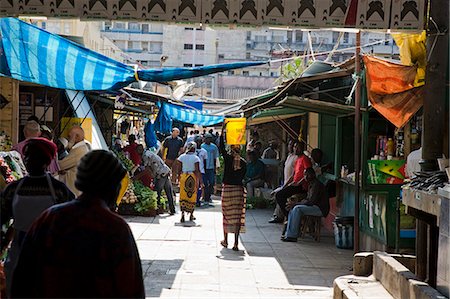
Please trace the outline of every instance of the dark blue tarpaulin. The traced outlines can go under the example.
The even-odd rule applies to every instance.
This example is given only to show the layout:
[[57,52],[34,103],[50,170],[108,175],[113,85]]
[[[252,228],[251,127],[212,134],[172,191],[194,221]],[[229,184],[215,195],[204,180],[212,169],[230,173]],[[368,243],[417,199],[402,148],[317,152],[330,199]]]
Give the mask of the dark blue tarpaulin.
[[267,62],[240,62],[188,68],[177,68],[138,70],[95,52],[62,37],[48,32],[35,26],[14,18],[1,18],[0,23],[1,38],[0,54],[5,56],[0,58],[0,74],[19,80],[57,88],[73,90],[115,90],[126,86],[138,80],[156,82],[165,82],[202,76],[234,69],[265,64]]

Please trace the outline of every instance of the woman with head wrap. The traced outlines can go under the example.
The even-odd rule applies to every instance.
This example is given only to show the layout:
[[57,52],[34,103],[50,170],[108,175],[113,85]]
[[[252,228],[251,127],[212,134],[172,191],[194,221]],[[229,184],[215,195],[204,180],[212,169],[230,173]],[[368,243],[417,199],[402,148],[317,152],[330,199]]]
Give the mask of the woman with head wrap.
[[229,153],[225,150],[224,130],[220,137],[220,151],[224,159],[224,173],[223,178],[222,201],[223,224],[224,238],[221,242],[221,246],[228,247],[228,233],[235,233],[235,238],[234,245],[232,249],[238,252],[239,233],[245,232],[245,198],[246,196],[243,182],[246,172],[246,161],[241,157],[240,153],[241,149],[239,145],[231,145],[231,149]]
[[11,283],[15,266],[20,253],[24,238],[32,223],[41,213],[49,207],[55,204],[65,202],[74,199],[74,195],[64,184],[50,176],[46,171],[50,163],[56,156],[56,145],[52,142],[43,138],[29,138],[23,148],[24,164],[29,174],[25,177],[18,181],[11,183],[0,196],[1,208],[1,225],[8,224],[12,218],[13,222],[14,233],[12,242],[5,265],[8,293],[10,292]]
[[196,142],[188,142],[186,153],[182,155],[177,159],[181,164],[181,168],[182,170],[179,178],[180,186],[180,209],[182,213],[181,222],[185,221],[184,213],[186,212],[191,214],[190,217],[190,221],[196,220],[193,214],[196,204],[198,186],[203,184],[200,169],[200,160],[196,154]]
[[145,298],[145,292],[143,284],[141,263],[134,238],[127,223],[113,211],[126,171],[112,153],[102,150],[94,150],[83,157],[78,166],[76,186],[82,193],[77,199],[67,203],[54,206],[43,213],[34,223],[26,237],[13,281],[12,296],[22,298]]

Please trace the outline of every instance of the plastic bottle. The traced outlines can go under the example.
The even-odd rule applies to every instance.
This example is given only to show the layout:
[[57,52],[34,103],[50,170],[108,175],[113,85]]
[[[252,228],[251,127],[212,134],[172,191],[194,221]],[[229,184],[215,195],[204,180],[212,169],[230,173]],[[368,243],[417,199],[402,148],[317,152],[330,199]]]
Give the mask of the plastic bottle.
[[387,155],[390,156],[394,156],[395,152],[395,146],[394,142],[392,138],[389,138],[387,142]]

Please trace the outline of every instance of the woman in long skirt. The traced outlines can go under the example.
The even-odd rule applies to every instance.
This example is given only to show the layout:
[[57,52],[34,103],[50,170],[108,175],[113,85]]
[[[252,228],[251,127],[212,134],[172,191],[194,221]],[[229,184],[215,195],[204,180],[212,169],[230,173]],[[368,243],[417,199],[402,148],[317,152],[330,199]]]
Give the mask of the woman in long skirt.
[[240,155],[240,146],[231,145],[230,153],[226,152],[223,134],[223,130],[220,139],[220,150],[224,160],[224,173],[223,178],[222,201],[223,224],[224,238],[221,242],[221,246],[228,247],[228,233],[235,233],[235,238],[234,245],[232,249],[238,252],[239,233],[245,232],[245,201],[246,193],[243,185],[243,181],[246,171],[246,162]]
[[195,152],[197,143],[193,142],[188,143],[186,153],[180,156],[178,160],[181,164],[181,173],[179,178],[180,186],[180,209],[182,213],[180,222],[185,222],[185,212],[190,214],[190,221],[196,220],[193,214],[195,207],[196,203],[198,186],[202,184],[202,180],[199,165],[200,161]]

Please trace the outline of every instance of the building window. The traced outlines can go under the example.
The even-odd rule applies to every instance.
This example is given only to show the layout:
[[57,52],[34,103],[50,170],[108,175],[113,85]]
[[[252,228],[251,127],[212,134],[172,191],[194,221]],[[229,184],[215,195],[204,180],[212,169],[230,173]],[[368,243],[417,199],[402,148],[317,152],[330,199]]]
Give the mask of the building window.
[[251,59],[251,53],[250,52],[246,52],[246,59]]
[[141,48],[141,43],[138,41],[128,41],[128,49],[136,50],[140,50]]
[[142,42],[142,49],[144,52],[148,52],[149,48],[149,43],[147,42]]
[[142,64],[140,65],[147,66],[148,66],[148,61],[144,60],[143,59],[140,63]]
[[244,71],[242,72],[243,76],[249,76],[249,71]]
[[149,24],[142,24],[142,32],[144,33],[148,33],[149,31]]
[[347,32],[345,32],[343,38],[343,43],[348,44],[349,42],[349,33]]
[[107,21],[105,22],[104,23],[104,30],[109,31],[112,27],[112,23],[111,21]]
[[218,57],[220,59],[224,59],[225,57],[225,55],[223,54],[219,54]]
[[46,29],[46,23],[44,20],[41,24],[41,28],[44,29]]
[[203,31],[203,27],[198,27],[200,28],[196,28],[197,31]]
[[195,64],[195,67],[201,67],[205,65],[202,64]]
[[251,31],[247,31],[247,40],[251,40],[252,31],[251,33]]
[[229,72],[228,70],[228,75],[235,75],[235,71],[234,70],[230,70]]
[[191,27],[190,27],[185,27],[184,30],[188,30],[191,31],[195,29]]
[[162,53],[162,42],[150,42],[150,49],[149,47],[150,52],[155,53]]
[[333,43],[336,43],[338,41],[340,34],[339,32],[332,32],[332,39]]
[[125,25],[127,25],[123,22],[114,22],[113,28],[116,29],[120,30],[124,30],[125,29]]
[[263,35],[256,35],[255,37],[255,41],[258,42],[266,42],[267,40],[267,36]]
[[302,42],[303,40],[303,32],[300,30],[296,30],[295,32],[296,42]]
[[192,64],[185,64],[182,66],[187,67],[192,67]]
[[204,50],[205,49],[205,45],[203,44],[197,44],[196,46],[196,50]]
[[184,44],[184,49],[187,50],[192,50],[193,48],[193,44]]
[[128,24],[128,29],[134,31],[140,31],[140,24],[135,22],[131,22],[129,23]]
[[272,77],[277,77],[277,73],[275,72],[271,72],[270,75]]

